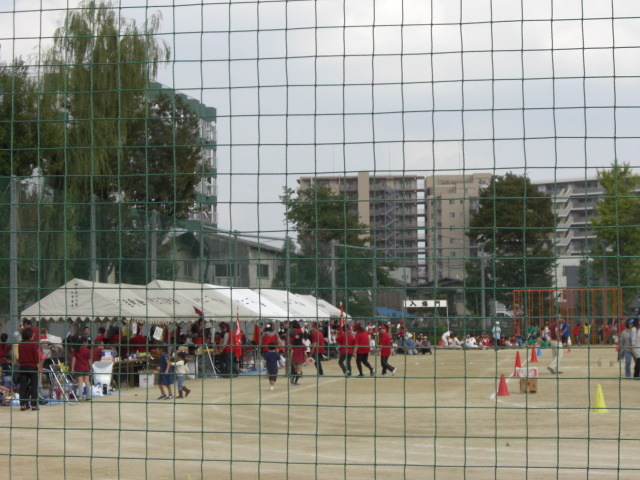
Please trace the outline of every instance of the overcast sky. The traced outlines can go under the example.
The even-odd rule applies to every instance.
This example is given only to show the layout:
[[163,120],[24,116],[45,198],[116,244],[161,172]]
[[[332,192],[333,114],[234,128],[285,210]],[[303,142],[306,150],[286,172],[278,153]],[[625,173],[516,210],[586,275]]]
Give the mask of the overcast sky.
[[[162,38],[172,47],[172,61],[160,70],[159,81],[218,109],[218,211],[220,228],[284,237],[285,227],[279,199],[284,184],[295,188],[297,177],[321,174],[351,175],[363,170],[385,174],[431,175],[481,171],[525,173],[535,180],[595,177],[597,169],[609,166],[614,158],[638,166],[640,113],[640,2],[633,0],[599,1],[489,0],[361,0],[196,2],[192,0],[121,0],[121,15],[141,21],[159,9],[162,13]],[[21,55],[34,65],[66,9],[78,5],[76,0],[5,0],[0,3],[0,59],[4,62]]]

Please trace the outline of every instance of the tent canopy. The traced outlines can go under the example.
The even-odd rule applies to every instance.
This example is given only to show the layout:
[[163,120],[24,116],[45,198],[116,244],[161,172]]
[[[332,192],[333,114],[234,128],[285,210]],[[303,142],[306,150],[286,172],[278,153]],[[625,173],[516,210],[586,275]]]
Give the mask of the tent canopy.
[[256,318],[267,318],[277,320],[285,320],[289,317],[289,313],[280,306],[273,302],[269,301],[266,297],[262,297],[254,290],[243,288],[234,288],[211,285],[207,285],[218,294],[222,295],[231,302],[239,304],[251,310]]
[[154,323],[160,323],[168,320],[168,315],[141,297],[136,292],[117,284],[108,284],[79,279],[74,279],[23,311],[21,315],[22,319],[58,321],[69,319],[87,321],[105,321],[116,320],[125,318]]
[[314,304],[304,299],[298,295],[284,290],[266,289],[261,289],[257,291],[261,298],[265,298],[270,301],[274,302],[289,313],[291,317],[296,317],[308,321],[328,320],[331,315]]
[[326,302],[311,296],[307,298],[286,291],[266,289],[256,290],[183,282],[156,280],[146,285],[108,284],[79,279],[73,279],[22,312],[23,319],[53,321],[70,320],[93,321],[132,320],[157,324],[175,321],[195,321],[199,316],[196,309],[202,312],[207,321],[232,321],[238,316],[244,321],[261,319],[284,320],[295,318],[310,321],[326,320],[333,316],[339,316],[339,310]]
[[[308,302],[315,306],[317,304],[318,308],[323,310],[333,317],[340,317],[340,308],[334,306],[330,303],[323,299],[316,297],[312,295],[302,295],[298,294],[298,296],[304,299]],[[351,319],[351,316],[345,312],[345,319]]]

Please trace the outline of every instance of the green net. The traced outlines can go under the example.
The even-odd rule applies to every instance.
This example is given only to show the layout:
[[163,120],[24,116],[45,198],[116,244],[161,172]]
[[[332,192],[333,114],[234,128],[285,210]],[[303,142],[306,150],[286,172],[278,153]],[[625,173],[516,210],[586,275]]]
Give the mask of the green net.
[[631,478],[636,464],[640,336],[637,331],[640,288],[639,179],[633,158],[638,150],[640,6],[630,1],[338,1],[41,0],[0,4],[0,349],[2,384],[0,474],[5,478],[376,478],[393,475],[405,478]]

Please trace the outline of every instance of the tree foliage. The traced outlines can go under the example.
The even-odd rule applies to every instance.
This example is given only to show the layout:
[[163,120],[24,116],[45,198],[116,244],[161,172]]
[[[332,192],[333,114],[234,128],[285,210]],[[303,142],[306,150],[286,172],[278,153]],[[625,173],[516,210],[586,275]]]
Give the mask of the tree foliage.
[[[315,185],[308,189],[295,192],[291,189],[285,188],[281,199],[285,207],[285,218],[298,233],[299,250],[287,260],[283,258],[276,280],[279,286],[292,289],[300,293],[310,293],[330,301],[332,296],[332,264],[335,264],[335,276],[338,300],[344,302],[346,311],[354,317],[370,318],[372,311],[372,289],[391,283],[381,260],[374,257],[374,250],[366,247],[370,239],[368,226],[360,222],[354,208],[356,203],[333,191],[329,187],[322,185]],[[292,241],[285,242],[285,255],[292,255]],[[331,242],[337,243],[334,251],[335,257],[332,262]]]
[[[485,253],[488,257],[485,261],[485,296],[512,307],[512,293],[514,289],[531,288],[550,288],[553,284],[552,272],[556,261],[549,245],[553,238],[555,222],[551,198],[540,192],[527,177],[508,173],[504,176],[496,176],[480,194],[477,214],[472,219],[467,234],[476,245],[483,244]],[[467,285],[475,289],[481,288],[481,269],[480,260],[467,262]],[[476,299],[474,295],[467,295],[467,305],[470,310],[476,311]]]
[[628,306],[636,301],[640,283],[640,199],[635,193],[636,186],[640,183],[640,176],[634,173],[629,164],[614,162],[610,169],[598,171],[597,177],[605,192],[596,204],[596,215],[590,218],[597,240],[591,247],[591,274],[590,281],[594,284],[605,285],[602,277],[603,262],[606,261],[607,286],[619,286],[623,288],[624,304]]
[[29,76],[27,68],[22,60],[17,59],[10,65],[0,64],[0,176],[26,176],[32,173],[38,162],[38,103],[37,86]]

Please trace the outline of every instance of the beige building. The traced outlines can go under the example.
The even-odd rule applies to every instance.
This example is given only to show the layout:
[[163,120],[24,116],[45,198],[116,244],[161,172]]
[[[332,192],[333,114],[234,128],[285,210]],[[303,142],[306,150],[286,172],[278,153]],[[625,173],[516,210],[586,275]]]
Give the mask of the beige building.
[[471,173],[464,175],[444,175],[426,176],[425,181],[425,213],[427,282],[432,283],[443,278],[462,281],[465,261],[471,257],[477,257],[476,247],[466,233],[473,215],[477,212],[479,195],[482,189],[489,185],[492,177],[492,173]]
[[422,176],[391,175],[372,176],[367,172],[360,172],[353,176],[325,176],[301,177],[298,181],[300,191],[307,189],[314,184],[327,186],[337,193],[346,193],[348,199],[353,201],[353,210],[358,216],[360,222],[369,226],[371,230],[371,238],[375,239],[379,255],[393,261],[398,267],[391,275],[399,281],[411,285],[417,285],[424,282],[423,254],[424,242],[423,236],[418,232],[422,230],[423,204],[423,195]]

